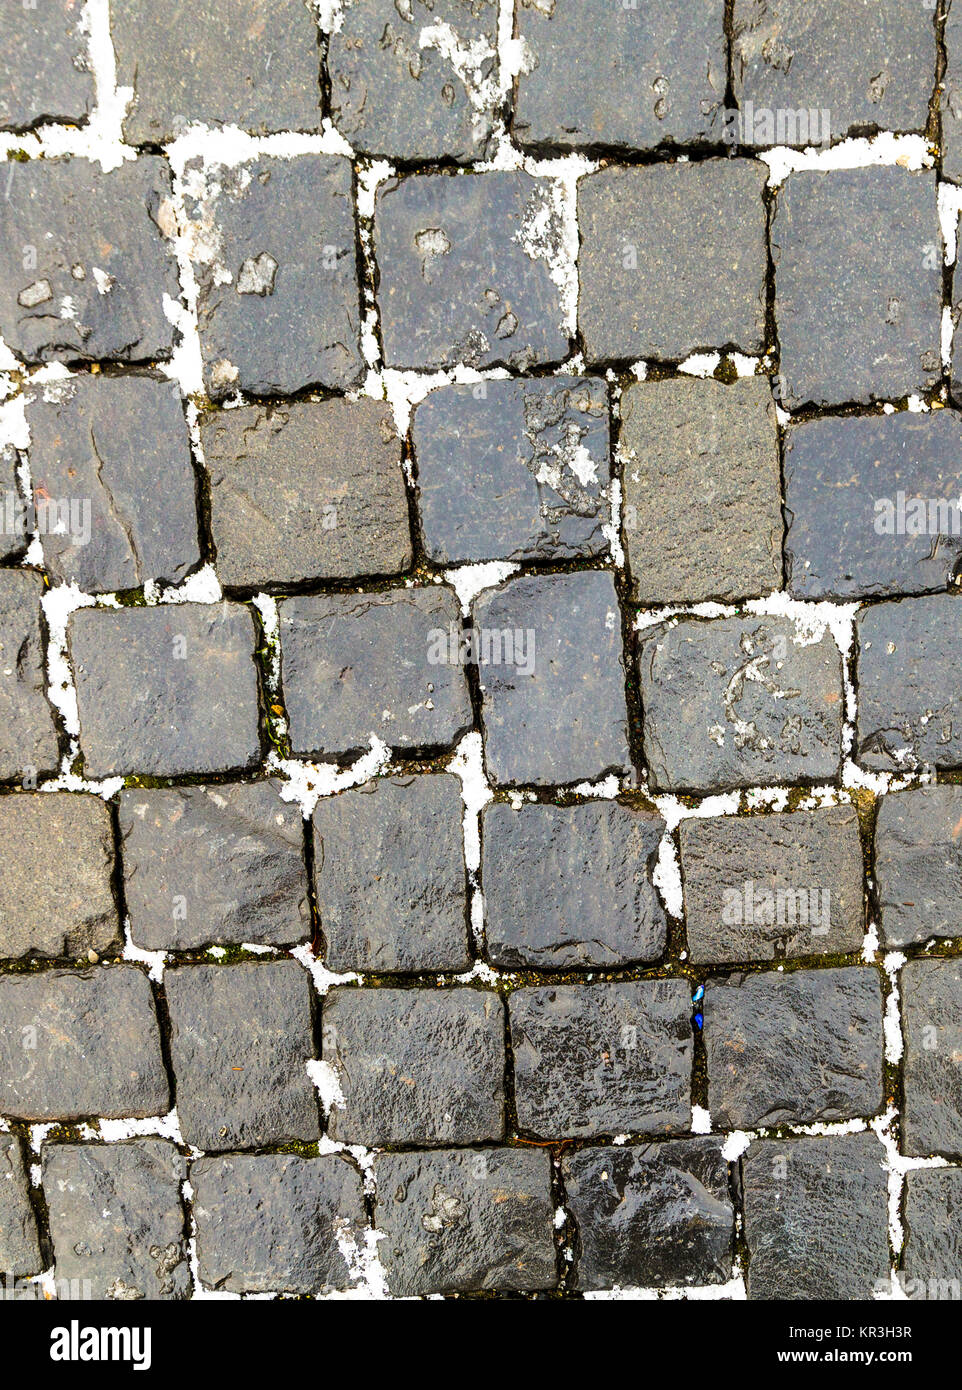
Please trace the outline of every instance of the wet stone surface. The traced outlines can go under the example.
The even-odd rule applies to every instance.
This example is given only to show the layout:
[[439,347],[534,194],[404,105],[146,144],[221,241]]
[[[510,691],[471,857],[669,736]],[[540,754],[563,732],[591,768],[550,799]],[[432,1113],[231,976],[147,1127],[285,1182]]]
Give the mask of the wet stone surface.
[[58,738],[46,692],[40,601],[45,589],[40,574],[2,570],[0,574],[0,779],[20,778],[29,786],[40,775],[54,771],[58,761]]
[[958,905],[962,897],[962,787],[956,785],[928,786],[885,795],[879,807],[875,831],[875,873],[880,914],[881,937],[887,946],[896,947],[922,943],[933,938],[962,936]]
[[907,1172],[905,1212],[906,1235],[900,1283],[909,1299],[957,1299],[962,1267],[962,1169],[949,1169],[915,1169]]
[[900,974],[903,1025],[906,1044],[904,1068],[905,1096],[903,1115],[903,1146],[906,1153],[920,1155],[939,1154],[962,1158],[962,963],[958,959],[909,961]]
[[23,129],[48,121],[84,122],[94,105],[94,80],[88,66],[86,37],[82,25],[82,15],[74,0],[51,0],[41,5],[24,5],[22,2],[6,6],[0,48],[0,66],[4,73],[3,91],[0,95],[0,129]]
[[0,1264],[6,1274],[20,1277],[39,1273],[43,1263],[38,1241],[37,1225],[30,1199],[27,1174],[20,1142],[15,1134],[0,1134]]

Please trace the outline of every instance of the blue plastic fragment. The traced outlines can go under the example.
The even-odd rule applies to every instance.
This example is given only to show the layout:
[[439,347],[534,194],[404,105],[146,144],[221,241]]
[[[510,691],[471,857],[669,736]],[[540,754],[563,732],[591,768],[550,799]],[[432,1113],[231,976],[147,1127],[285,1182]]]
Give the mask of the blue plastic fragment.
[[703,1025],[703,1015],[700,1013],[696,1013],[694,1016],[695,1025],[697,1029],[701,1030]]
[[693,996],[693,1003],[699,1003],[704,996],[704,986],[701,985],[697,987]]

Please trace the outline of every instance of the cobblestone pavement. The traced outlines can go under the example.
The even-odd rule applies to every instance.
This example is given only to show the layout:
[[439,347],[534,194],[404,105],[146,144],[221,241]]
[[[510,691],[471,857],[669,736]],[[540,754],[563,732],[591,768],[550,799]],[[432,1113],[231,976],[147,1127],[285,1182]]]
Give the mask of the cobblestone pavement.
[[343,0],[9,0],[0,32],[0,511],[0,1267],[8,1294],[123,1300],[280,1294],[585,1296],[672,1290],[718,1298],[959,1297],[962,1277],[962,512],[962,346],[954,342],[962,141],[962,4],[850,0]]

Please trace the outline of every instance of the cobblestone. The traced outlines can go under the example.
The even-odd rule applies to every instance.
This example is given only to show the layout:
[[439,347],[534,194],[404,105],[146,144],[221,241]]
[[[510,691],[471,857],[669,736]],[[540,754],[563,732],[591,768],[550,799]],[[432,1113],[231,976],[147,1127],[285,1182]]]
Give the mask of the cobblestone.
[[46,121],[70,121],[81,125],[89,115],[94,102],[94,81],[87,62],[86,46],[81,17],[73,0],[53,0],[37,8],[22,4],[8,6],[0,46],[0,64],[4,72],[4,89],[0,97],[0,129],[24,129]]
[[943,177],[957,183],[962,180],[962,91],[959,86],[960,71],[962,67],[962,12],[950,8],[945,17],[943,39],[947,61],[940,100],[941,118],[941,147],[942,151],[941,170]]
[[34,1275],[40,1272],[42,1265],[36,1220],[30,1200],[27,1176],[20,1142],[15,1134],[0,1134],[0,1263],[5,1273],[16,1277]]
[[20,778],[29,783],[39,775],[53,771],[59,759],[58,738],[46,692],[40,602],[44,589],[43,579],[39,574],[4,570],[0,575],[0,779]]
[[914,960],[905,965],[900,975],[905,1040],[905,1099],[903,1119],[903,1139],[906,1153],[927,1155],[934,1152],[962,1158],[962,1025],[959,1020],[962,1003],[962,962],[955,960]]
[[962,1267],[962,1245],[960,1241],[960,1217],[962,1213],[962,1170],[957,1169],[915,1169],[907,1173],[905,1216],[906,1220],[906,1236],[900,1283],[910,1299],[954,1299],[958,1297],[960,1271]]
[[882,936],[887,946],[902,947],[941,937],[949,938],[959,936],[958,904],[962,885],[962,786],[946,785],[915,788],[882,797],[875,828],[875,869]]

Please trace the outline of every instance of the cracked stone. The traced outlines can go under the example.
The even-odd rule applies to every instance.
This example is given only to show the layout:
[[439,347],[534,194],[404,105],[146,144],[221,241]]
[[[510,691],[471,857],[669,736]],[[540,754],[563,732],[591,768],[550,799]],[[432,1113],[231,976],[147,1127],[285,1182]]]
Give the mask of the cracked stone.
[[28,785],[36,785],[37,776],[55,771],[59,758],[58,738],[46,692],[45,656],[41,624],[40,600],[44,592],[44,580],[35,572],[5,570],[0,573],[0,779],[20,778]]
[[15,1134],[3,1132],[0,1136],[0,1265],[7,1276],[24,1277],[39,1274],[44,1265],[39,1247],[37,1226],[29,1195],[28,1181],[20,1142]]
[[962,1170],[957,1169],[912,1169],[906,1175],[905,1227],[906,1233],[900,1277],[901,1286],[910,1299],[958,1300],[962,1277]]
[[942,1154],[962,1158],[962,961],[955,959],[910,960],[901,971],[900,984],[905,1051],[902,1120],[903,1147],[906,1153],[914,1155]]
[[875,875],[878,897],[882,940],[891,948],[923,943],[934,938],[953,938],[960,934],[958,905],[962,897],[962,787],[953,784],[920,786],[882,797],[875,828]]
[[24,129],[45,122],[65,122],[84,125],[95,103],[94,79],[88,65],[84,17],[74,0],[44,0],[43,5],[11,4],[5,8],[3,31],[0,37],[0,67],[4,74],[3,90],[0,94],[0,129]]

